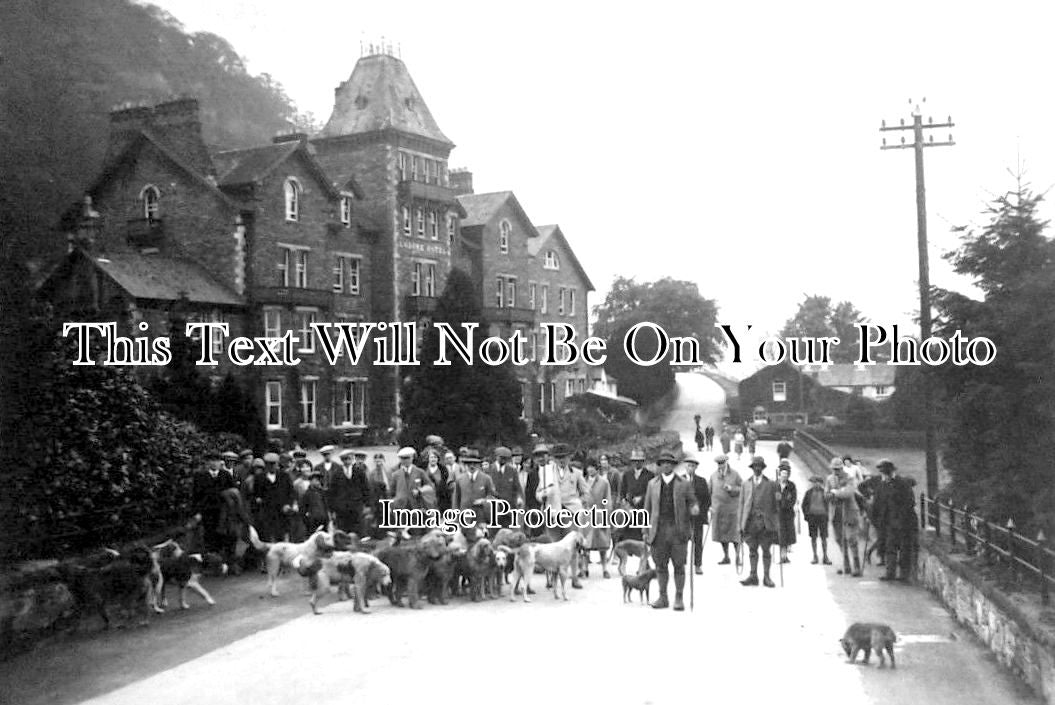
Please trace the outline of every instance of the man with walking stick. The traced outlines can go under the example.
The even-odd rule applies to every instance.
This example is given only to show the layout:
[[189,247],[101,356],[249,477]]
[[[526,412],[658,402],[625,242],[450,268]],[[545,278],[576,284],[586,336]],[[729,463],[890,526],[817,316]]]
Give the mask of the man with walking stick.
[[740,532],[749,549],[750,576],[740,582],[745,586],[759,586],[758,571],[759,548],[761,548],[764,574],[762,584],[766,587],[776,587],[770,577],[770,569],[772,560],[771,547],[774,542],[779,540],[779,526],[776,497],[779,493],[777,485],[762,474],[767,464],[761,456],[754,456],[749,466],[755,475],[744,483],[740,498]]
[[657,573],[659,596],[652,604],[653,608],[661,609],[669,607],[668,596],[669,565],[673,563],[675,587],[674,611],[684,611],[683,592],[685,580],[685,562],[691,530],[691,519],[701,513],[690,482],[673,473],[677,462],[672,453],[665,452],[660,454],[657,463],[660,474],[648,482],[644,502],[649,515],[649,526],[646,533],[646,543],[650,546]]
[[708,478],[698,475],[699,459],[695,453],[689,452],[683,460],[686,468],[686,475],[691,484],[699,509],[699,514],[692,517],[692,532],[691,543],[694,575],[702,575],[702,553],[705,541],[704,532],[705,525],[709,528],[709,512],[711,504],[711,499]]

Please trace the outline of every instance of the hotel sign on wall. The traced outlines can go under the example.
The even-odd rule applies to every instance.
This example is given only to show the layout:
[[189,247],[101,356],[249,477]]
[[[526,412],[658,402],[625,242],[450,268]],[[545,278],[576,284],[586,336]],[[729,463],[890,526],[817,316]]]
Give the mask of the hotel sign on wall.
[[416,240],[412,238],[401,237],[399,240],[399,249],[418,255],[438,256],[447,257],[450,253],[449,246],[445,243]]

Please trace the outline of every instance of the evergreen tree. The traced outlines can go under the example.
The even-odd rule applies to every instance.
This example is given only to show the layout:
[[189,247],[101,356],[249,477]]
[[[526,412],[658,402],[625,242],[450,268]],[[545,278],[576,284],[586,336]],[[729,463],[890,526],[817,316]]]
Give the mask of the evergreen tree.
[[939,313],[935,327],[937,334],[948,337],[958,330],[965,336],[990,338],[997,347],[996,359],[989,366],[947,364],[935,370],[947,397],[944,460],[952,475],[952,491],[958,502],[978,507],[989,517],[1004,523],[1009,517],[1029,531],[1041,524],[1050,532],[1055,526],[1055,403],[1055,344],[1055,245],[1045,233],[1048,223],[1037,218],[1036,210],[1042,199],[1022,185],[994,201],[987,211],[991,221],[980,231],[962,229],[960,248],[946,255],[958,273],[972,277],[984,296],[980,301],[952,291],[935,289],[935,302]]
[[[399,443],[421,448],[427,434],[438,434],[452,447],[473,443],[495,444],[500,442],[508,444],[521,440],[526,432],[521,417],[521,388],[510,363],[491,367],[478,359],[470,366],[448,349],[449,366],[433,365],[439,354],[439,333],[433,324],[427,329],[422,341],[421,364],[412,370],[403,387],[403,430]],[[459,336],[463,335],[462,323],[479,323],[473,339],[477,345],[487,334],[488,325],[483,318],[478,295],[468,275],[460,269],[453,269],[449,274],[444,292],[438,301],[433,323],[447,322]]]

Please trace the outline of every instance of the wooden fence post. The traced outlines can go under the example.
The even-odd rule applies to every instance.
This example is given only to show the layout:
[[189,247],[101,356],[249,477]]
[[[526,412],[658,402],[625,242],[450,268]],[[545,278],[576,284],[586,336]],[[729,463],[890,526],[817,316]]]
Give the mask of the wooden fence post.
[[1049,605],[1050,600],[1047,573],[1048,561],[1048,555],[1046,549],[1046,538],[1043,529],[1039,530],[1036,538],[1037,544],[1037,565],[1040,581],[1040,588],[1042,604],[1046,606]]
[[966,503],[963,507],[963,529],[966,551],[970,555],[974,554],[975,543],[974,534],[976,530],[976,526],[969,513],[969,508]]
[[1014,533],[1015,524],[1013,518],[1009,518],[1006,525],[1007,533],[1007,546],[1008,558],[1013,577],[1017,583],[1017,563],[1015,558]]

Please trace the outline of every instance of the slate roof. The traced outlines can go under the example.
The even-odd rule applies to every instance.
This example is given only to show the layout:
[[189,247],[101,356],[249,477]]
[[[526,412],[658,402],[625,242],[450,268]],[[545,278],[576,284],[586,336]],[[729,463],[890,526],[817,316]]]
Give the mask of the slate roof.
[[207,270],[188,260],[155,254],[125,253],[111,253],[89,258],[91,262],[134,298],[167,301],[179,300],[184,293],[190,302],[223,305],[244,305],[243,298],[216,280]]
[[257,182],[264,178],[295,151],[299,145],[297,140],[258,147],[220,152],[213,154],[213,160],[216,167],[219,186],[235,186]]
[[481,194],[467,194],[458,196],[457,199],[465,210],[466,216],[460,220],[462,227],[472,227],[485,225],[492,219],[499,208],[513,195],[511,191],[496,192]]
[[857,387],[881,385],[886,386],[894,386],[896,368],[891,365],[881,363],[860,368],[852,363],[835,363],[824,369],[811,370],[811,374],[823,387]]
[[365,133],[388,129],[393,129],[427,138],[451,147],[453,143],[443,134],[428,108],[403,62],[396,57],[380,54],[359,58],[349,79],[336,89],[334,110],[320,135],[326,137]]

